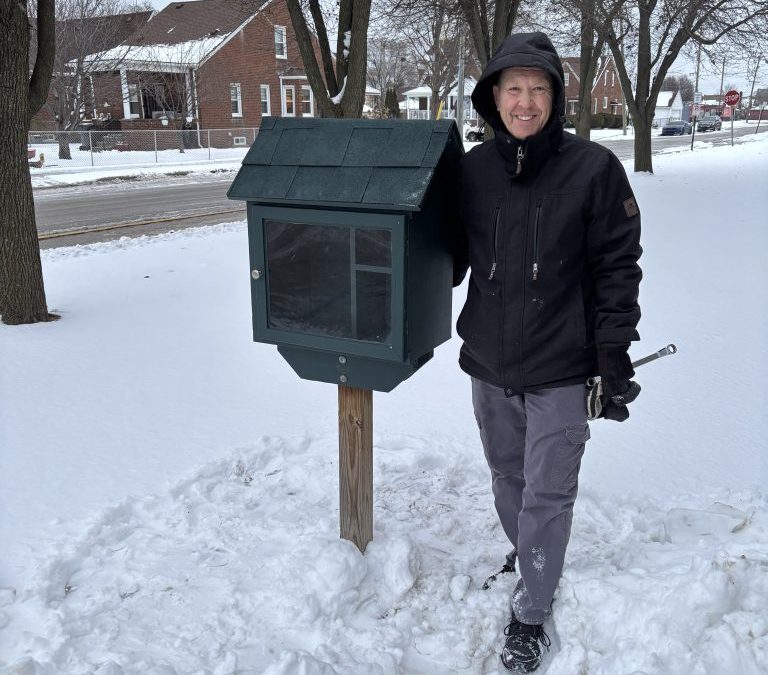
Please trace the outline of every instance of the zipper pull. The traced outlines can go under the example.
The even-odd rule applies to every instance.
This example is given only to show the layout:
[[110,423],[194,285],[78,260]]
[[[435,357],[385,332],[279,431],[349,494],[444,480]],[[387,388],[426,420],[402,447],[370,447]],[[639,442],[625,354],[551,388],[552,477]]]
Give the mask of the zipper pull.
[[534,261],[533,268],[533,273],[532,278],[535,282],[536,281],[538,276],[538,263]]
[[525,153],[522,145],[518,146],[517,159],[517,166],[516,175],[520,174],[522,170],[522,161],[524,157]]
[[491,268],[490,274],[488,278],[488,281],[490,281],[494,278],[497,265],[498,264],[494,261]]

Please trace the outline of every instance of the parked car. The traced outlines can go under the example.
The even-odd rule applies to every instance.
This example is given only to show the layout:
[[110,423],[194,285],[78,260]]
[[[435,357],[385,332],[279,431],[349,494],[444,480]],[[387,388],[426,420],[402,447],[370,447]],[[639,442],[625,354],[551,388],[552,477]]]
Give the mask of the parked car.
[[480,142],[484,141],[484,124],[478,127],[474,126],[465,127],[465,140],[472,142]]
[[706,115],[697,121],[697,131],[701,132],[706,131],[717,131],[721,130],[722,123],[720,117],[715,115]]
[[669,121],[662,128],[661,135],[665,136],[684,135],[692,133],[692,126],[689,122],[679,121]]

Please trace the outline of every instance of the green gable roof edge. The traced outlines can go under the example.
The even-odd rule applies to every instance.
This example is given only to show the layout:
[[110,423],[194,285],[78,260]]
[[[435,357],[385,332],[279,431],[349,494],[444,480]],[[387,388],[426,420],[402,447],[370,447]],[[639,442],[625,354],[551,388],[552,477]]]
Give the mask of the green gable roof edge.
[[243,161],[243,165],[228,192],[230,198],[257,202],[349,207],[413,210],[419,209],[441,158],[447,153],[455,157],[464,153],[459,133],[453,120],[424,121],[296,118],[265,118],[254,143]]

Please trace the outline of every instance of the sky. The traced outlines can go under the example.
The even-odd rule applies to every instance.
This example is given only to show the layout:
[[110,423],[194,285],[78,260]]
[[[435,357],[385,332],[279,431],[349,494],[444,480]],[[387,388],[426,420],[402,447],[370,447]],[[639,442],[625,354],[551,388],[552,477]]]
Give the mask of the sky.
[[[374,393],[374,538],[364,554],[339,537],[337,391],[334,385],[300,380],[272,346],[252,342],[249,250],[246,222],[42,251],[48,308],[62,317],[56,322],[0,329],[0,675],[481,675],[499,673],[498,655],[516,575],[503,575],[490,592],[481,589],[484,579],[500,568],[509,546],[494,514],[490,480],[472,410],[469,378],[459,369],[457,336],[437,348],[433,359],[389,394]],[[762,675],[768,671],[768,459],[762,418],[768,406],[768,317],[767,247],[768,134],[742,136],[735,146],[713,147],[706,137],[654,157],[655,174],[636,174],[625,164],[643,217],[640,341],[629,350],[634,360],[673,342],[679,353],[637,369],[642,391],[624,424],[595,420],[584,457],[566,565],[547,631],[553,643],[540,674]],[[466,295],[466,281],[453,295],[454,323]],[[136,180],[106,186],[130,199]]]

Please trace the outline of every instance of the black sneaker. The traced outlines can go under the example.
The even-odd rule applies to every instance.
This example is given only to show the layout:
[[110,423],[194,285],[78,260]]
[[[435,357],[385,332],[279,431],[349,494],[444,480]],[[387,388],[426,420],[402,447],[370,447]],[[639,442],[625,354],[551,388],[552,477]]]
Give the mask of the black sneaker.
[[501,656],[502,663],[508,670],[519,673],[530,673],[536,670],[541,662],[541,649],[542,645],[548,650],[552,642],[541,625],[532,625],[523,623],[517,620],[513,613],[511,621],[506,627],[504,632],[507,637]]

